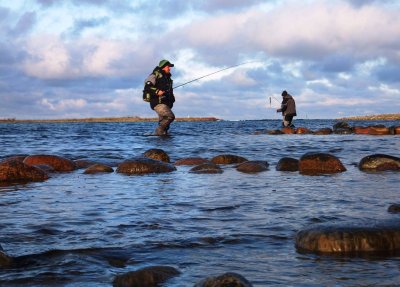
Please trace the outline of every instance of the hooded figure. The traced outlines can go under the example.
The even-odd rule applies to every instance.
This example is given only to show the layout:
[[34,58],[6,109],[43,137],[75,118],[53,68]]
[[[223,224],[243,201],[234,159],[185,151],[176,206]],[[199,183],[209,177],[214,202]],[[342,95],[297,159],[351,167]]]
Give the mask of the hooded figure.
[[152,72],[145,81],[144,94],[144,100],[150,102],[150,107],[157,113],[159,118],[159,122],[158,126],[155,131],[155,135],[167,135],[167,132],[170,126],[170,123],[174,121],[175,116],[171,109],[172,109],[175,98],[173,92],[173,81],[171,78],[170,68],[175,66],[167,60],[161,60],[158,66],[155,67]]
[[282,93],[282,99],[281,108],[276,111],[278,112],[282,112],[283,120],[282,126],[286,127],[295,127],[292,123],[293,117],[297,116],[296,111],[295,101],[292,96],[288,94],[286,90],[285,89]]

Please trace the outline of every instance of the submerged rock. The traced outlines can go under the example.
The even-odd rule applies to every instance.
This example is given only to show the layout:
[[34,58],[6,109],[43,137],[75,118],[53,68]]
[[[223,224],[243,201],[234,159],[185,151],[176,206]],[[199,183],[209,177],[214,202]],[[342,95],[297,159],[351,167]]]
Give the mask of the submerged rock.
[[114,172],[113,168],[107,165],[101,164],[94,164],[90,166],[84,171],[84,174],[88,174],[105,173],[109,173]]
[[180,274],[178,270],[173,267],[167,266],[152,266],[134,271],[128,272],[124,274],[116,276],[113,282],[113,287],[144,287],[142,286],[151,287],[156,287],[170,279]]
[[282,133],[287,134],[295,134],[296,132],[296,130],[292,128],[289,127],[285,127],[281,129]]
[[208,163],[211,162],[207,159],[199,157],[192,157],[188,158],[184,158],[177,161],[175,163],[176,166],[185,165],[199,165],[204,163]]
[[30,182],[43,181],[48,179],[48,175],[42,169],[32,166],[26,164],[20,161],[16,160],[11,160],[0,163],[0,182]]
[[98,162],[92,160],[86,159],[77,159],[79,160],[74,160],[75,163],[78,169],[87,168],[95,164],[98,164]]
[[218,174],[223,173],[223,169],[222,171],[221,167],[214,163],[210,162],[211,163],[206,163],[198,165],[189,170],[190,173],[207,174]]
[[343,225],[318,225],[299,231],[296,236],[295,240],[295,244],[298,251],[303,251],[319,253],[344,254],[380,253],[385,254],[391,254],[400,252],[400,225],[396,222],[384,224],[377,226]]
[[391,204],[388,209],[388,212],[391,213],[400,213],[400,204]]
[[388,170],[399,171],[400,169],[400,158],[388,155],[382,154],[376,154],[368,156],[367,156],[361,159],[361,160],[358,165],[359,169],[363,171],[384,171]]
[[333,132],[331,128],[322,128],[320,129],[319,129],[312,134],[317,135],[328,135],[333,133],[331,132]]
[[47,165],[51,167],[56,171],[61,172],[67,172],[75,170],[77,167],[75,163],[73,161],[63,157],[55,155],[30,155],[24,159],[24,163],[31,166],[36,165]]
[[160,161],[148,158],[142,157],[130,159],[123,162],[119,164],[116,171],[119,173],[130,175],[139,174],[160,173],[166,173],[171,172],[176,170],[176,167],[174,165]]
[[244,173],[255,173],[262,172],[268,170],[269,165],[267,161],[248,161],[240,164],[236,167],[237,170]]
[[235,164],[242,163],[247,161],[249,160],[245,158],[240,156],[229,154],[222,154],[224,155],[219,155],[212,158],[211,161],[212,163],[219,164]]
[[287,157],[283,157],[285,158],[281,158],[278,162],[276,168],[277,171],[299,171],[299,160],[293,158]]
[[170,163],[170,158],[169,156],[164,150],[160,149],[150,149],[143,153],[144,157],[145,157],[161,161],[168,163]]
[[12,263],[12,258],[10,257],[6,254],[0,244],[0,267],[3,268],[10,266]]
[[252,287],[252,284],[244,277],[239,274],[231,272],[230,272],[214,277],[209,277],[198,282],[194,287]]
[[270,130],[266,132],[268,133],[266,134],[273,135],[281,135],[285,133],[280,130]]
[[321,153],[307,153],[301,157],[299,161],[299,170],[301,174],[312,175],[337,173],[346,171],[346,169],[339,159],[331,154]]
[[309,129],[304,127],[300,127],[296,129],[296,134],[310,134],[314,133]]

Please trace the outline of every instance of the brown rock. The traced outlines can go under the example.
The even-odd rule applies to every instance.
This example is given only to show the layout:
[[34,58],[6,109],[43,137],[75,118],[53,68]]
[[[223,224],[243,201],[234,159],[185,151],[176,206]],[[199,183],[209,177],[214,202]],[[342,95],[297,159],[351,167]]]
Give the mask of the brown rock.
[[293,128],[287,127],[285,127],[281,129],[282,133],[287,134],[295,134],[295,130]]
[[373,126],[369,127],[369,134],[372,135],[389,135],[390,133],[390,129],[382,125],[377,125],[379,126]]
[[12,263],[12,258],[7,255],[3,250],[0,244],[0,267],[5,268],[5,267],[9,267]]
[[210,162],[211,163],[207,163],[201,164],[192,168],[189,172],[193,173],[204,174],[218,174],[223,173],[223,171],[217,164]]
[[212,162],[216,164],[236,164],[248,161],[247,159],[243,157],[230,154],[222,154],[224,155],[219,155],[212,158],[211,161]]
[[0,164],[0,182],[30,182],[43,181],[48,179],[48,175],[42,170],[36,167],[30,166],[20,161],[16,160],[9,160]]
[[252,284],[245,278],[239,274],[231,272],[230,272],[214,277],[209,277],[197,283],[194,287],[252,287]]
[[396,135],[399,135],[400,133],[400,126],[395,126],[394,129]]
[[174,165],[160,161],[149,158],[140,157],[138,158],[130,159],[123,162],[119,164],[116,171],[119,173],[121,173],[129,175],[138,174],[161,173],[166,173],[171,172],[176,170],[176,167]]
[[388,209],[388,212],[391,213],[400,213],[400,204],[391,204]]
[[16,161],[14,160],[18,161],[23,162],[24,160],[28,155],[15,155],[13,156],[12,156],[5,158],[1,160],[0,159],[0,163],[10,161]]
[[176,276],[180,274],[178,270],[172,267],[166,266],[151,266],[135,271],[128,272],[124,274],[116,276],[113,282],[113,287],[156,287],[165,282],[169,279]]
[[199,165],[201,164],[211,162],[207,159],[198,157],[192,157],[190,158],[184,158],[177,161],[175,163],[176,166],[185,165]]
[[353,129],[355,134],[369,134],[369,127],[355,126]]
[[77,159],[79,160],[74,160],[75,163],[78,169],[87,168],[93,165],[99,163],[92,160],[84,159]]
[[299,170],[301,174],[312,175],[325,174],[329,174],[341,172],[346,171],[346,169],[338,158],[332,155],[323,153],[307,153],[301,157],[299,163]]
[[361,159],[361,160],[358,165],[359,169],[363,171],[382,171],[391,170],[396,171],[400,170],[400,158],[388,155],[382,154],[375,154],[373,155],[367,156]]
[[296,134],[312,134],[313,132],[307,128],[303,127],[300,127],[296,129]]
[[299,171],[299,160],[292,158],[288,157],[284,157],[279,160],[277,166],[276,165],[276,170],[281,171]]
[[296,238],[296,248],[300,251],[305,251],[319,253],[338,253],[342,254],[361,253],[394,253],[400,251],[400,226],[397,222],[393,224],[377,226],[362,226],[358,225],[342,226],[327,226],[321,225],[308,228],[297,233]]
[[161,161],[168,163],[170,163],[170,158],[166,152],[161,149],[149,149],[143,154],[144,156],[145,157]]
[[52,167],[55,171],[62,172],[67,172],[75,170],[77,167],[75,163],[73,161],[63,157],[54,155],[32,155],[25,158],[24,163],[31,166],[36,165],[47,165]]
[[328,135],[333,133],[331,132],[333,132],[331,128],[322,128],[320,129],[319,129],[312,134],[317,135]]
[[236,167],[237,170],[244,173],[255,173],[262,172],[268,170],[269,165],[267,161],[248,161],[240,164]]
[[84,172],[84,174],[88,174],[105,173],[109,173],[114,172],[113,168],[107,165],[101,164],[94,164],[87,168]]
[[285,134],[280,130],[270,130],[266,132],[268,133],[266,134],[273,135],[280,135]]

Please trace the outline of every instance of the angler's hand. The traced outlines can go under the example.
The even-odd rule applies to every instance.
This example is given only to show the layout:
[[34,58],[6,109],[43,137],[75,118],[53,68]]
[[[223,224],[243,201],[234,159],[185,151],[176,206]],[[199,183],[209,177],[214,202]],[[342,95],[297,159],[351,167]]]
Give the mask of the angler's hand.
[[157,96],[162,97],[165,92],[166,91],[160,90],[157,91]]

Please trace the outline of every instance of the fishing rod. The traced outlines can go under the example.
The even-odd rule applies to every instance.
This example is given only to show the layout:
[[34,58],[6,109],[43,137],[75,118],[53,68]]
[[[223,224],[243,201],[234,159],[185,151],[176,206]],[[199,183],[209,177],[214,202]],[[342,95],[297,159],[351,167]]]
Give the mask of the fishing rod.
[[201,79],[218,73],[226,70],[230,69],[247,64],[252,63],[259,62],[263,62],[261,61],[250,61],[252,62],[248,62],[242,63],[232,66],[216,71],[206,75],[204,75],[195,79],[191,80],[187,82],[174,87],[173,88],[175,89],[179,87],[181,87],[190,83]]

